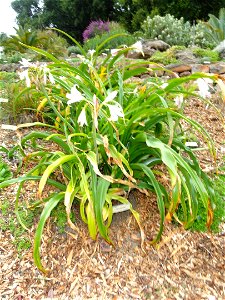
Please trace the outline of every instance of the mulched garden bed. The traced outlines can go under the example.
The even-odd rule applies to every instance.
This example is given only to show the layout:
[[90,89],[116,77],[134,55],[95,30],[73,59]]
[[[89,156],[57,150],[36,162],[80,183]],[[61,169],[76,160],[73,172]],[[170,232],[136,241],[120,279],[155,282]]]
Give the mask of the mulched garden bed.
[[[33,264],[32,249],[25,251],[18,255],[14,242],[14,238],[9,230],[0,230],[0,299],[111,299],[115,300],[124,299],[197,299],[225,299],[225,224],[221,224],[221,233],[215,234],[186,231],[181,227],[174,224],[166,224],[162,239],[156,246],[151,246],[149,242],[153,237],[158,228],[159,218],[155,195],[147,197],[137,192],[137,209],[140,214],[147,241],[142,249],[139,229],[133,218],[129,214],[114,221],[110,230],[115,247],[109,246],[100,238],[96,241],[92,241],[88,236],[88,232],[86,226],[78,220],[80,234],[76,234],[68,229],[66,233],[59,233],[52,221],[48,222],[43,235],[41,251],[43,264],[50,270],[47,276],[42,275]],[[225,135],[224,124],[213,108],[208,108],[201,102],[194,98],[187,102],[186,114],[201,123],[206,128],[213,138],[217,150],[218,164],[222,163],[222,158],[225,154]],[[208,151],[201,151],[198,155],[203,169],[214,171],[214,165]],[[16,141],[15,133],[1,130],[0,135],[0,144],[11,145]],[[16,189],[15,185],[0,191],[0,201],[9,200],[13,203]],[[29,185],[23,195],[24,200],[28,200],[36,195],[35,185]],[[29,239],[33,241],[36,224],[34,224],[29,233]],[[10,161],[13,170],[15,171],[17,161]],[[204,148],[205,144],[200,139],[200,146]],[[12,217],[12,212],[8,212]]]

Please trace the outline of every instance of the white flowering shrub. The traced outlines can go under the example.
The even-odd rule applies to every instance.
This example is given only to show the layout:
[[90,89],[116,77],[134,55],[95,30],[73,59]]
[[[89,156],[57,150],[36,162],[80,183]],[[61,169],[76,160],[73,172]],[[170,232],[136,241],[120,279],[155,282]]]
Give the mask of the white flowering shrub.
[[192,36],[191,34],[192,41],[192,45],[196,45],[202,48],[209,48],[211,49],[215,47],[216,45],[216,43],[211,40],[207,37],[206,28],[205,24],[201,22],[200,21],[197,25],[193,25],[192,28]]
[[153,39],[159,39],[164,41],[171,45],[181,45],[188,46],[191,42],[191,37],[190,33],[192,29],[190,22],[184,22],[184,18],[178,19],[173,16],[169,14],[162,16],[164,17],[157,15],[152,18],[149,15],[147,18],[144,22],[142,26],[142,29],[144,33],[144,37],[146,38]]
[[172,46],[175,45],[187,46],[194,45],[204,48],[212,48],[216,46],[215,43],[208,39],[206,30],[206,26],[201,22],[195,25],[191,25],[189,21],[185,22],[183,18],[177,19],[172,15],[168,14],[164,16],[155,15],[152,19],[149,15],[142,25],[142,29],[145,38],[152,39],[158,39],[162,40]]

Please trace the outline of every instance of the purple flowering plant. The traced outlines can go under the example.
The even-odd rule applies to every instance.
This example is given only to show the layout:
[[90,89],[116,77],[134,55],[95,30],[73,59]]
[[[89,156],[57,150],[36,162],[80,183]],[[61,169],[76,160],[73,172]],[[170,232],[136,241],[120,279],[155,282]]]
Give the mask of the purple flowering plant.
[[110,28],[109,27],[110,23],[109,21],[105,22],[101,20],[96,20],[98,21],[94,21],[90,22],[90,23],[84,31],[83,34],[83,40],[86,41],[86,40],[91,38],[95,36],[96,35],[101,34],[105,32],[109,32]]

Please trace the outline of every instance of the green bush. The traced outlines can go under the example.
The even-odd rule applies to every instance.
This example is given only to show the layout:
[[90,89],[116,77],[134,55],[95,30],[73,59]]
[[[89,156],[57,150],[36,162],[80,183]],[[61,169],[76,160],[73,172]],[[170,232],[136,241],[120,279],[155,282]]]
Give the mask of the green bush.
[[[177,19],[172,15],[168,14],[164,16],[157,15],[153,17],[148,16],[146,20],[142,23],[142,30],[145,38],[152,39],[160,39],[166,42],[171,45],[177,45],[190,46],[194,45],[198,46],[202,48],[213,48],[216,44],[209,36],[206,29],[206,25],[202,22],[197,23],[197,25],[191,25],[189,21],[185,22],[183,18]],[[139,31],[139,37],[141,34]]]
[[[38,31],[37,34],[37,39],[38,39],[37,43],[37,47],[44,50],[53,55],[57,57],[65,57],[67,54],[67,50],[68,44],[65,38],[61,36],[57,33],[52,30],[45,30],[41,31]],[[37,59],[40,58],[40,54],[39,56],[35,58]],[[45,57],[44,57],[45,59],[47,58]]]
[[[107,39],[104,45],[98,46],[94,52],[88,53],[75,41],[82,53],[79,64],[72,66],[66,61],[56,59],[48,53],[44,54],[54,62],[46,67],[55,79],[44,83],[42,75],[38,83],[38,72],[36,78],[30,78],[31,87],[28,92],[37,93],[43,101],[38,110],[48,109],[52,124],[45,122],[32,125],[44,126],[45,131],[34,130],[22,137],[20,142],[10,153],[17,153],[19,149],[23,156],[23,162],[31,163],[31,168],[23,175],[0,183],[0,189],[15,183],[19,184],[15,205],[19,206],[19,196],[26,181],[39,181],[38,200],[32,205],[44,207],[37,227],[34,240],[34,262],[41,271],[46,272],[41,262],[40,253],[40,245],[45,223],[56,206],[64,204],[68,225],[79,233],[79,229],[71,218],[71,209],[74,202],[79,203],[81,218],[87,225],[91,238],[95,240],[99,234],[110,244],[114,244],[108,232],[112,221],[115,202],[125,204],[132,213],[141,230],[142,242],[144,241],[144,233],[141,226],[139,213],[134,209],[128,199],[129,190],[134,189],[145,192],[155,192],[159,213],[159,229],[152,242],[159,241],[166,221],[170,222],[174,216],[178,219],[176,214],[177,208],[181,205],[183,213],[179,221],[185,228],[189,228],[199,215],[198,206],[202,203],[207,216],[207,226],[210,227],[212,221],[214,194],[210,178],[202,171],[195,155],[183,142],[185,138],[180,120],[183,119],[207,141],[213,157],[215,157],[215,151],[212,140],[203,127],[182,114],[182,94],[186,94],[185,84],[202,77],[198,73],[185,78],[173,78],[165,85],[162,80],[137,84],[130,79],[135,75],[140,75],[148,71],[144,62],[127,64],[123,56],[129,49],[120,51],[114,58],[110,54],[99,63],[98,55],[107,44]],[[48,193],[43,195],[46,185],[53,187],[47,189]],[[168,179],[160,181],[161,174]],[[23,151],[29,147],[29,154]],[[46,146],[46,142],[51,143],[51,147]]]
[[1,97],[6,99],[9,101],[5,103],[0,103],[0,120],[6,122],[6,121],[11,122],[20,122],[23,115],[28,117],[29,113],[36,112],[37,107],[41,100],[38,93],[36,93],[34,89],[32,92],[29,92],[30,89],[27,89],[25,82],[19,80],[19,77],[17,73],[0,72],[0,79]]
[[211,14],[209,14],[209,21],[202,24],[205,25],[205,34],[209,42],[216,46],[217,45],[221,42],[225,40],[225,8],[221,8],[219,12],[219,16],[218,18],[215,16]]
[[15,52],[11,51],[10,53],[4,54],[0,57],[0,64],[1,64],[18,63],[24,56],[24,54],[22,54],[19,52]]
[[167,50],[163,52],[159,51],[157,51],[151,56],[150,60],[154,62],[161,63],[165,65],[174,63],[178,63],[177,59],[176,58],[176,51],[185,49],[185,47],[181,46],[173,46]]
[[141,27],[143,31],[144,37],[150,39],[159,39],[164,41],[170,45],[182,45],[186,46],[190,45],[191,41],[191,36],[192,28],[190,22],[184,22],[183,18],[178,19],[168,13],[167,15],[163,16],[164,17],[157,15],[152,18],[149,15],[143,23]]
[[5,54],[6,53],[16,53],[14,52],[26,53],[27,51],[27,49],[23,44],[31,46],[37,46],[38,39],[37,35],[37,31],[29,28],[25,26],[26,27],[19,26],[16,30],[16,34],[11,36],[5,40],[2,44],[4,47]]
[[192,28],[192,38],[191,45],[195,45],[200,47],[203,48],[207,48],[211,49],[215,47],[216,45],[216,43],[212,41],[212,40],[208,38],[208,36],[206,32],[206,28],[203,22],[200,22],[196,24],[198,25],[193,25]]
[[75,46],[71,46],[67,48],[68,57],[69,56],[71,56],[71,54],[81,54],[81,51],[79,47]]
[[[106,49],[110,49],[117,48],[120,46],[125,45],[129,46],[136,42],[136,38],[134,37],[130,34],[122,27],[117,23],[115,22],[111,22],[109,28],[109,32],[106,32],[101,35],[97,35],[94,37],[84,42],[84,47],[85,51],[97,48],[98,46],[106,40],[115,35],[120,35],[116,38],[114,38],[108,42],[105,46]],[[119,34],[124,34],[124,36],[123,36]]]
[[205,60],[209,60],[211,62],[216,62],[220,60],[219,53],[217,51],[213,51],[209,49],[195,48],[192,49],[192,50],[194,54],[198,57],[203,58]]

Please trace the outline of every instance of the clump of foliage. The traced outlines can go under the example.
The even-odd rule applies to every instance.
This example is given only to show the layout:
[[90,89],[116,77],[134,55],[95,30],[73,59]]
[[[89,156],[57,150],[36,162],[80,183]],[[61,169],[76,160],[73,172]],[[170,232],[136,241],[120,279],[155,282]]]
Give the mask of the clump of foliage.
[[188,21],[185,22],[183,18],[177,19],[172,15],[168,14],[164,16],[155,15],[154,17],[148,16],[146,20],[143,23],[141,28],[145,38],[154,39],[160,39],[166,42],[172,46],[173,45],[191,46],[194,45],[204,48],[209,48],[211,49],[216,46],[216,41],[209,37],[209,33],[213,34],[214,31],[217,36],[221,29],[213,28],[207,30],[207,26],[211,23],[210,19],[208,23],[199,22],[195,25],[196,24],[190,25],[192,24]]
[[23,44],[31,46],[37,46],[38,40],[37,34],[37,30],[32,30],[26,26],[18,26],[20,27],[16,28],[15,27],[16,33],[15,35],[12,35],[3,42],[4,50],[4,52],[8,53],[11,52],[17,52],[24,53],[28,50],[27,49]]
[[215,16],[211,14],[209,14],[209,21],[204,23],[205,27],[205,34],[209,42],[213,43],[213,45],[217,45],[221,42],[225,40],[225,25],[224,27],[225,21],[225,8],[221,8],[219,12],[219,16],[218,18]]
[[0,63],[2,64],[6,64],[17,63],[24,57],[24,54],[22,54],[19,52],[12,51],[7,54],[3,54],[0,59]]
[[[67,55],[67,51],[68,43],[65,38],[61,36],[55,32],[51,30],[44,30],[40,31],[40,29],[37,33],[38,42],[37,43],[37,47],[46,51],[57,57],[64,57]],[[36,55],[35,59],[39,59],[40,55],[39,56],[39,57]],[[42,59],[43,57],[46,61],[46,57],[41,56]]]
[[29,249],[31,247],[32,243],[32,242],[26,229],[31,228],[34,222],[35,217],[36,217],[39,212],[29,209],[30,210],[24,209],[26,207],[25,203],[21,203],[20,210],[19,208],[20,219],[23,220],[24,228],[16,218],[13,212],[13,208],[12,201],[7,200],[9,199],[5,199],[1,201],[0,202],[0,216],[1,214],[0,223],[0,230],[3,231],[10,231],[12,236],[12,241],[16,248],[19,254],[20,254],[25,250]]
[[[12,35],[3,42],[2,42],[4,49],[4,53],[7,54],[7,62],[19,62],[23,56],[31,53],[26,46],[34,46],[49,52],[57,57],[61,57],[67,55],[67,50],[68,44],[65,38],[59,35],[55,32],[51,30],[36,30],[32,29],[27,26],[24,27],[20,26],[16,29],[16,35]],[[39,60],[44,57],[39,54],[35,55],[33,51],[33,60]]]
[[67,48],[67,52],[68,56],[71,56],[71,54],[81,54],[82,53],[79,47],[75,46],[70,46]]
[[86,41],[88,39],[95,37],[96,35],[100,35],[106,32],[109,32],[109,22],[105,22],[101,20],[97,20],[99,21],[92,21],[87,27],[84,31],[82,35],[83,35],[83,40]]
[[206,32],[206,28],[203,22],[198,22],[195,26],[195,23],[192,27],[191,44],[192,45],[198,46],[202,48],[211,49],[215,47],[216,45],[214,41],[213,43],[210,39],[209,40]]
[[178,63],[178,60],[176,58],[176,53],[178,50],[182,50],[186,48],[185,47],[179,46],[173,46],[167,50],[163,52],[159,51],[157,51],[151,56],[150,60],[154,62],[160,63],[164,63],[162,64],[166,65],[174,63]]
[[[225,220],[225,196],[224,185],[225,181],[224,176],[219,176],[213,180],[213,185],[215,192],[215,199],[213,204],[214,216],[213,222],[211,226],[211,230],[215,233],[219,233],[220,231],[220,226]],[[206,232],[208,229],[206,225],[207,216],[205,212],[204,206],[201,203],[199,206],[199,213],[195,221],[191,227],[190,229],[194,231]],[[178,216],[180,212],[178,209]]]
[[200,48],[196,47],[198,48],[193,48],[192,50],[193,52],[197,57],[204,58],[205,61],[206,59],[210,61],[211,62],[216,62],[220,60],[219,53],[217,51],[213,51],[209,49],[204,49]]
[[24,93],[26,86],[25,82],[21,81],[17,73],[4,72],[0,72],[0,80],[1,96],[9,101],[0,103],[0,117],[1,121],[7,122],[6,121],[15,123],[19,121],[22,115],[26,115],[30,112],[36,111],[37,107],[40,102],[39,93],[36,92],[34,88],[32,92],[28,91]]
[[12,173],[8,165],[0,158],[0,182],[3,182],[4,181],[12,178]]
[[[101,35],[97,35],[94,37],[85,41],[84,44],[84,48],[86,51],[89,50],[94,49],[96,48],[107,40],[107,42],[104,47],[107,49],[110,49],[117,48],[124,45],[129,46],[133,44],[136,40],[137,39],[130,34],[119,24],[115,22],[111,22],[109,25],[109,31],[107,32],[102,33]],[[116,34],[117,36],[118,37],[112,39],[111,37],[115,36]]]
[[143,22],[142,27],[143,33],[145,38],[152,39],[157,39],[162,40],[171,45],[180,45],[189,46],[191,39],[191,25],[189,21],[185,22],[183,18],[178,19],[171,15],[167,14],[168,15],[162,16],[157,15],[153,17],[148,16],[146,20]]
[[[182,109],[178,101],[186,92],[184,84],[201,77],[201,74],[194,74],[186,78],[172,78],[166,86],[160,79],[156,82],[149,81],[138,86],[133,82],[128,80],[135,75],[140,75],[148,71],[145,62],[127,64],[123,56],[130,48],[123,49],[113,56],[109,53],[99,64],[99,54],[113,36],[96,47],[95,51],[86,53],[79,43],[67,35],[81,49],[80,64],[72,66],[66,61],[59,60],[49,53],[44,53],[53,62],[47,66],[49,79],[43,82],[43,76],[38,83],[38,76],[28,78],[31,85],[28,91],[38,93],[42,101],[38,109],[38,113],[45,112],[51,121],[50,125],[44,117],[42,123],[34,123],[33,126],[43,126],[54,130],[38,131],[34,130],[21,138],[20,144],[10,151],[12,156],[19,148],[25,163],[32,162],[32,167],[26,174],[0,183],[0,189],[15,183],[19,184],[16,200],[16,204],[19,208],[19,196],[25,182],[32,180],[39,182],[38,197],[33,206],[43,208],[34,239],[34,262],[41,271],[46,272],[41,262],[40,253],[40,245],[44,227],[54,208],[61,204],[65,208],[68,225],[79,233],[79,229],[71,217],[71,209],[75,200],[79,205],[81,218],[87,225],[91,238],[96,239],[99,233],[108,243],[114,244],[108,232],[113,216],[113,205],[115,201],[127,205],[139,225],[143,243],[144,234],[140,221],[140,217],[128,199],[129,190],[134,189],[144,192],[155,192],[160,216],[158,232],[152,241],[153,244],[160,239],[165,221],[170,222],[176,214],[178,206],[182,207],[182,215],[178,221],[186,228],[190,228],[198,216],[199,212],[198,207],[202,202],[207,216],[207,228],[212,224],[214,193],[210,178],[202,171],[195,155],[183,142],[184,134],[179,120],[183,119],[204,136],[213,157],[215,156],[215,151],[211,138],[201,125],[182,114]],[[167,178],[165,185],[159,180],[162,165]],[[45,197],[43,192],[47,184],[53,187]],[[46,141],[56,144],[57,148],[45,147]],[[43,54],[43,50],[31,47],[35,51]],[[29,153],[25,153],[25,149],[29,149]],[[51,80],[50,74],[55,80]]]

